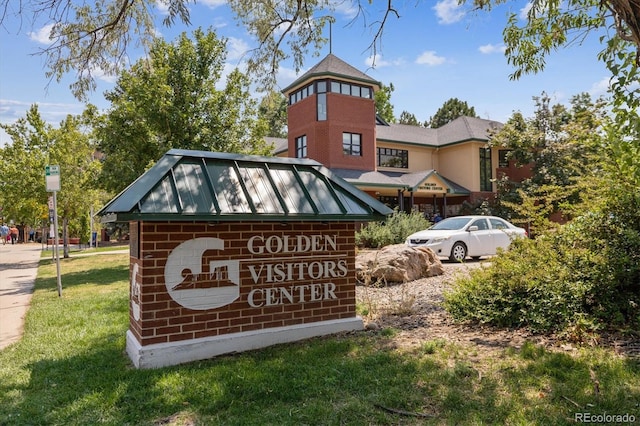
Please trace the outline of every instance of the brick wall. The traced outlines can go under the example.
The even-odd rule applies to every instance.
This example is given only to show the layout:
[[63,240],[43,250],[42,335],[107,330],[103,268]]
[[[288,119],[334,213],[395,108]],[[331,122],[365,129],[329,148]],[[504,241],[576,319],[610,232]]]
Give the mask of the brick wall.
[[[355,317],[355,257],[354,224],[345,222],[323,223],[284,223],[258,222],[230,223],[196,222],[131,222],[131,288],[130,331],[142,346],[160,343],[166,343],[255,330]],[[173,300],[179,289],[184,290],[183,294],[199,294],[193,290],[211,293],[211,289],[229,282],[226,275],[217,276],[206,268],[217,263],[238,264],[239,291],[237,299],[220,307],[191,309]],[[215,238],[223,241],[223,249],[209,249],[193,256],[203,268],[199,276],[204,277],[202,282],[190,281],[189,269],[178,270],[177,274],[185,278],[184,283],[168,289],[166,269],[169,256],[183,242]]]

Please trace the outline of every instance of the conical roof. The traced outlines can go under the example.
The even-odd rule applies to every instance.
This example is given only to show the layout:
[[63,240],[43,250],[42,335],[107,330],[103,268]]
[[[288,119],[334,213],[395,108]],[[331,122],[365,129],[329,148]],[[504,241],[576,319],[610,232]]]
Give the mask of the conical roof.
[[355,68],[333,54],[329,54],[318,63],[288,86],[281,91],[285,93],[306,81],[311,80],[316,77],[323,77],[332,76],[339,79],[354,80],[370,85],[374,85],[379,87],[381,83],[373,79],[366,74]]

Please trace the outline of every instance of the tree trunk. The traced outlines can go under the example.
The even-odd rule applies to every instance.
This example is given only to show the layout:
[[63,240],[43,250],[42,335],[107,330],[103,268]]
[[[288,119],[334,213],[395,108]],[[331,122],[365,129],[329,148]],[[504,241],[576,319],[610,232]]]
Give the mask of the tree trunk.
[[68,231],[68,220],[65,216],[63,219],[63,257],[65,258],[69,258],[69,252]]

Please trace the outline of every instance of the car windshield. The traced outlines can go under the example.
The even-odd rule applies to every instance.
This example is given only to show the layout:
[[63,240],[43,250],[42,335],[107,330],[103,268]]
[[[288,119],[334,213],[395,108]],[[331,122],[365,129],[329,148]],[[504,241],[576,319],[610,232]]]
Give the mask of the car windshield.
[[434,230],[458,230],[463,228],[469,223],[470,219],[468,218],[449,218],[441,221],[435,224],[429,229]]

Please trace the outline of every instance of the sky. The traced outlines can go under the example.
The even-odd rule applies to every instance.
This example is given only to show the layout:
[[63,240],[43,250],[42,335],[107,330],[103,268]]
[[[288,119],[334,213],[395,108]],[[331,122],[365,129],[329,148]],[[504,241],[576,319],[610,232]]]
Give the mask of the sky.
[[[424,1],[396,0],[394,4],[400,17],[389,17],[375,59],[370,47],[373,40],[373,23],[380,18],[387,2],[375,1],[367,9],[367,16],[359,15],[349,0],[336,0],[338,4],[331,32],[331,41],[314,57],[311,53],[306,57],[303,69],[296,73],[291,61],[282,61],[277,79],[279,89],[283,89],[330,52],[385,85],[394,84],[391,100],[396,118],[404,111],[411,113],[421,122],[429,119],[448,99],[457,98],[474,108],[479,117],[505,122],[516,110],[531,118],[535,110],[533,98],[546,92],[553,102],[568,105],[572,96],[586,91],[595,98],[606,94],[609,76],[604,64],[597,60],[597,53],[602,49],[598,34],[593,34],[569,47],[553,53],[548,57],[545,71],[535,75],[525,75],[515,82],[508,77],[514,70],[506,61],[502,34],[509,11],[525,16],[528,6],[527,1],[512,1],[489,12],[468,10],[468,6],[459,7],[456,0]],[[85,105],[74,98],[68,86],[75,80],[73,75],[65,76],[60,83],[45,77],[44,57],[37,53],[49,44],[48,33],[51,23],[44,20],[32,21],[30,16],[19,18],[9,15],[0,29],[0,123],[9,124],[24,116],[31,105],[37,104],[42,118],[56,127],[69,114],[81,114]],[[191,33],[197,27],[214,29],[218,35],[228,38],[228,69],[243,66],[243,59],[256,42],[235,20],[225,0],[198,0],[196,4],[190,4],[191,27],[178,23],[169,29],[161,24],[165,12],[162,6],[157,7],[157,33],[172,42],[183,32]],[[98,78],[98,89],[90,95],[89,101],[104,112],[110,107],[103,94],[114,87],[116,76]],[[128,58],[131,64],[144,56],[143,50],[129,51]],[[7,133],[0,129],[0,147],[10,141]]]

